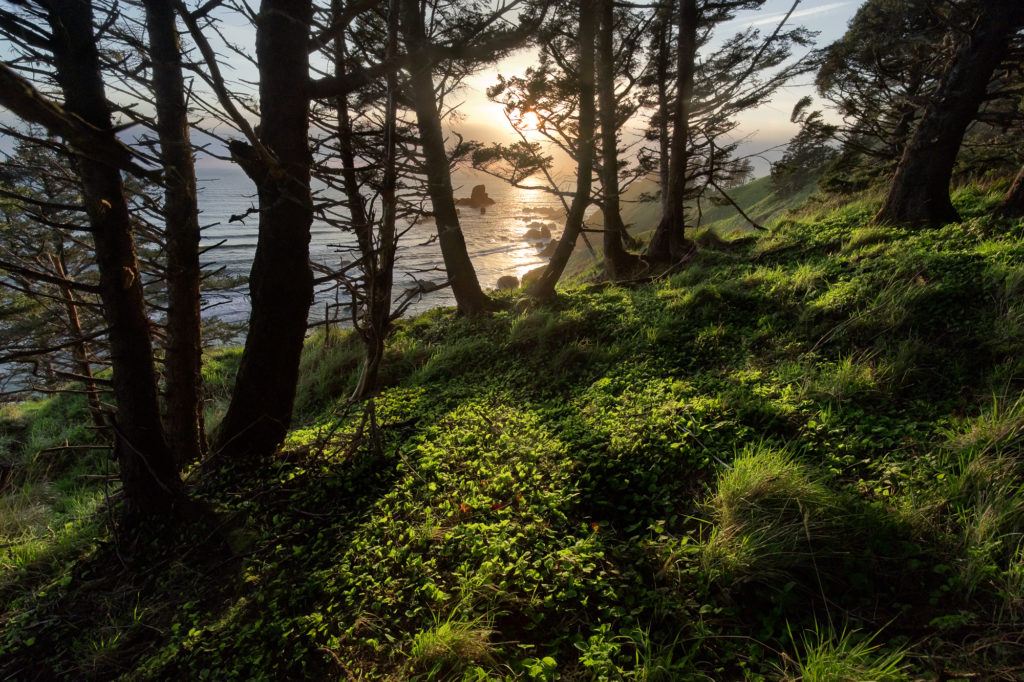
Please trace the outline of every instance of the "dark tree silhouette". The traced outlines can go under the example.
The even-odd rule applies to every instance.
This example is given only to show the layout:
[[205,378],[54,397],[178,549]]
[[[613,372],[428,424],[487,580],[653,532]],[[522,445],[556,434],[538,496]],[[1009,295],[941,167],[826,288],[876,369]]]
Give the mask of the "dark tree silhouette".
[[977,4],[977,13],[968,32],[954,54],[911,139],[905,148],[883,206],[876,217],[876,221],[923,226],[936,226],[956,221],[959,217],[950,199],[950,184],[955,163],[967,128],[976,116],[986,96],[993,73],[1002,61],[1012,38],[1024,23],[1024,5],[1017,0],[987,0]]

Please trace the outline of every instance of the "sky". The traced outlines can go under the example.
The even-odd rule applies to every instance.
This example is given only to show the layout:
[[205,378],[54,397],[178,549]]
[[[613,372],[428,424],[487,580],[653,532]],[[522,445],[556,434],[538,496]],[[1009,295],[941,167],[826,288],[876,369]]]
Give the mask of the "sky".
[[[739,149],[740,154],[756,154],[769,149],[761,158],[753,158],[755,177],[767,174],[771,161],[779,157],[781,150],[773,149],[785,144],[799,129],[789,120],[793,107],[804,95],[815,95],[810,74],[780,90],[771,102],[744,113],[734,136],[742,140]],[[459,109],[465,118],[452,126],[468,139],[484,141],[506,141],[510,132],[501,106],[488,100],[485,93],[487,87],[495,83],[497,74],[522,74],[536,59],[535,50],[523,50],[480,72],[467,79],[465,89],[458,94],[463,101]],[[839,38],[863,0],[803,0],[791,16],[787,25],[802,26],[818,33],[816,46],[825,46]],[[712,50],[730,35],[752,26],[767,32],[771,32],[793,4],[793,0],[768,0],[760,10],[740,12],[734,20],[721,25],[709,46]]]
[[[497,74],[513,75],[523,73],[536,59],[536,49],[521,50],[468,78],[463,89],[456,94],[462,116],[450,125],[466,138],[484,142],[507,141],[511,134],[501,106],[488,100],[485,89],[495,83]],[[768,173],[770,160],[782,154],[777,148],[787,142],[798,128],[788,120],[793,107],[803,95],[814,94],[810,82],[813,76],[809,75],[779,91],[772,101],[743,115],[735,135],[742,140],[739,150],[743,154],[757,154],[772,149],[760,158],[753,158],[756,176]],[[828,45],[842,35],[849,20],[864,0],[802,0],[788,22],[793,25],[801,25],[818,33],[816,41],[818,46]],[[734,20],[720,26],[709,47],[713,48],[731,35],[750,26],[758,27],[767,32],[773,30],[792,5],[793,0],[768,0],[760,10],[739,13]],[[251,90],[256,78],[255,67],[235,56],[222,66],[226,77],[241,90]],[[252,45],[254,41],[252,28],[242,17],[223,16],[221,27],[227,39],[240,46]],[[218,166],[228,162],[211,158],[199,159],[199,166]],[[10,121],[10,114],[0,108],[0,118]],[[0,45],[0,57],[7,52]],[[0,140],[0,150],[7,147]]]

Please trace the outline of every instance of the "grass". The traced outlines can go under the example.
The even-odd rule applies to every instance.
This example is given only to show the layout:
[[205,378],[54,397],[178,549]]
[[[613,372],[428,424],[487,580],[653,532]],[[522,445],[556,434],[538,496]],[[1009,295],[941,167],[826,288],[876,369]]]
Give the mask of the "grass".
[[[336,330],[310,337],[303,357],[297,416],[282,452],[257,463],[214,462],[190,472],[189,492],[214,512],[214,524],[126,536],[113,533],[107,522],[106,452],[66,447],[92,443],[87,416],[72,395],[6,409],[0,417],[0,455],[15,473],[3,497],[5,546],[0,564],[0,672],[5,676],[260,679],[927,679],[937,670],[951,678],[1012,679],[1022,660],[1018,638],[1024,617],[1020,451],[1024,406],[1024,335],[1017,329],[1024,225],[986,218],[992,195],[964,190],[955,198],[966,222],[934,230],[878,232],[871,224],[878,197],[813,202],[773,219],[773,232],[748,240],[708,239],[681,272],[642,285],[570,284],[547,306],[516,298],[506,310],[472,321],[440,309],[400,322],[388,344],[382,391],[373,404],[376,432],[363,430],[364,410],[345,407],[358,360],[357,340]],[[204,370],[211,428],[227,404],[239,351],[210,352]]]
[[410,667],[433,677],[446,673],[461,672],[473,664],[489,662],[492,658],[492,646],[490,640],[493,632],[481,618],[468,621],[460,621],[450,618],[442,621],[438,621],[429,629],[416,633],[409,649]]
[[838,542],[830,516],[836,513],[837,505],[831,492],[814,472],[788,452],[757,444],[746,448],[718,478],[714,495],[708,502],[715,526],[703,550],[702,562],[706,572],[716,579],[728,582],[756,580],[770,584],[784,582],[790,572],[812,562],[814,554]]
[[783,679],[802,682],[903,682],[913,678],[909,675],[905,649],[897,649],[886,652],[874,641],[875,637],[865,637],[856,631],[842,630],[837,633],[833,629],[815,626],[814,630],[802,635],[801,650],[794,662],[795,671],[783,675]]

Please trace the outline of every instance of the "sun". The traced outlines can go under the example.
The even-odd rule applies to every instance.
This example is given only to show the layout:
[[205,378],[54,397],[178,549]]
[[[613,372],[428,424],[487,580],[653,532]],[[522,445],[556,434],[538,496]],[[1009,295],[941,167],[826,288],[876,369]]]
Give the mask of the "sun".
[[541,123],[540,119],[536,113],[532,110],[528,110],[523,112],[516,120],[515,124],[516,128],[529,138],[539,139],[543,136],[540,131]]

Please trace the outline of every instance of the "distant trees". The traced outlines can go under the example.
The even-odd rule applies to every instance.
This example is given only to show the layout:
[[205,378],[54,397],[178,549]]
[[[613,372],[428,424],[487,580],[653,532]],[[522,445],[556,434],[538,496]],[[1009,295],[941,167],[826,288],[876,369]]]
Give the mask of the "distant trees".
[[953,170],[965,133],[985,100],[993,74],[1002,62],[1014,36],[1024,25],[1024,6],[1016,0],[988,0],[976,3],[964,3],[963,10],[969,12],[965,25],[969,28],[959,37],[958,45],[925,109],[913,135],[904,149],[883,206],[876,217],[877,221],[933,226],[957,220],[958,215],[951,202],[949,191]]
[[821,175],[828,163],[836,157],[838,152],[833,143],[837,126],[825,122],[821,111],[807,111],[812,101],[809,96],[800,100],[794,108],[790,122],[802,124],[800,130],[790,141],[782,157],[771,165],[771,177],[773,185],[781,194],[792,194]]

